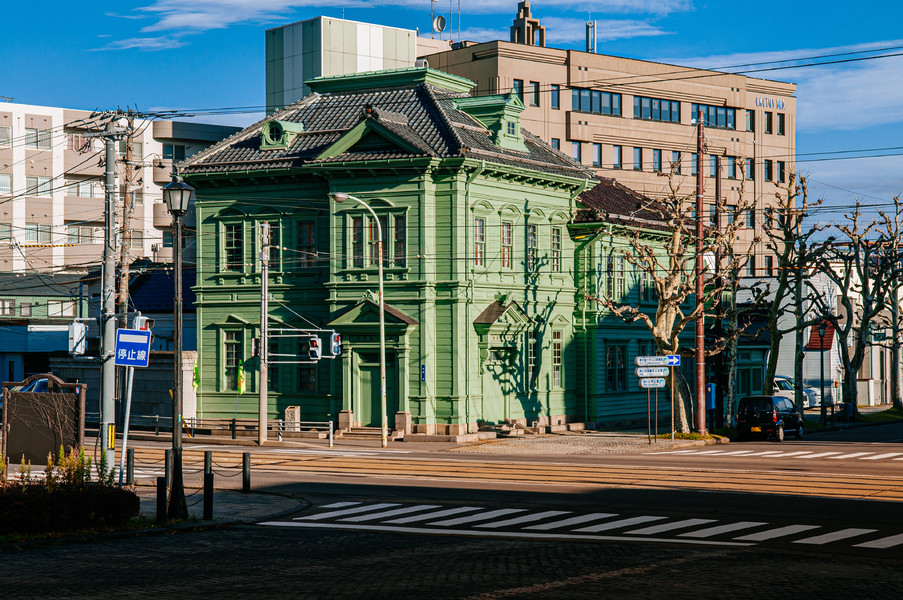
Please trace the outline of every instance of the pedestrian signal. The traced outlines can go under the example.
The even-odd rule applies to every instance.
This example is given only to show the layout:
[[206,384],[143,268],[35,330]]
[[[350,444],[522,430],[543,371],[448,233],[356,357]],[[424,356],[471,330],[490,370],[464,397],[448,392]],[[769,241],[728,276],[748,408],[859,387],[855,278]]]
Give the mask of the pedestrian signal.
[[321,357],[321,341],[319,337],[310,337],[308,344],[308,356],[310,360],[319,360]]

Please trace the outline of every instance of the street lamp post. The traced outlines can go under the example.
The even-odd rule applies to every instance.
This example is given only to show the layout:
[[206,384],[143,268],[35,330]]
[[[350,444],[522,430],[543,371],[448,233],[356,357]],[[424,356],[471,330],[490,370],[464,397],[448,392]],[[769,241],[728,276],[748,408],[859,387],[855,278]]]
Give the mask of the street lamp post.
[[182,435],[181,416],[183,401],[182,366],[182,218],[187,212],[195,190],[183,181],[174,169],[171,182],[163,188],[163,197],[169,211],[173,217],[173,239],[175,274],[174,285],[174,377],[172,419],[172,445],[173,465],[170,496],[166,517],[174,519],[188,519],[188,511],[184,491],[182,467]]
[[819,346],[820,350],[820,373],[821,395],[821,404],[820,408],[822,425],[826,424],[827,414],[824,380],[824,339],[826,332],[826,323],[822,320],[817,327],[817,331],[819,336],[820,342]]
[[374,210],[365,202],[359,198],[345,193],[337,192],[332,194],[333,200],[337,203],[342,203],[350,199],[356,202],[368,210],[377,224],[378,240],[377,248],[378,252],[378,268],[379,290],[378,294],[379,306],[379,329],[380,351],[380,380],[381,447],[387,447],[387,412],[386,379],[385,332],[384,303],[383,274],[383,233],[381,223]]

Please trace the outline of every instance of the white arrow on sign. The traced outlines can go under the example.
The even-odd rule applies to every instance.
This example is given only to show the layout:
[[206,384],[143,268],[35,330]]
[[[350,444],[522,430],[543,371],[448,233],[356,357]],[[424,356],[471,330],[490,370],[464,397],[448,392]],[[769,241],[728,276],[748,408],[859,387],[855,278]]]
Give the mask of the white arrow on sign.
[[666,384],[666,378],[641,378],[639,381],[640,387],[645,389],[658,388],[664,388]]
[[680,355],[667,355],[666,357],[668,366],[680,366],[681,362],[680,359]]
[[669,373],[668,367],[638,367],[635,371],[637,376],[641,378],[648,377],[667,377]]

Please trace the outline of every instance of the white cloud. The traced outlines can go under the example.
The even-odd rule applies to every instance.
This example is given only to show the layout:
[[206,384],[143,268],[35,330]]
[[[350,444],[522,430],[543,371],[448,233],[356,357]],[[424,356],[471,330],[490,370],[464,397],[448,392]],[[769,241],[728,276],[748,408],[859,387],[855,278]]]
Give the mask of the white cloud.
[[176,37],[168,36],[162,36],[160,37],[152,37],[130,38],[112,42],[105,47],[92,49],[96,51],[109,50],[121,50],[136,49],[148,51],[156,51],[177,48],[187,45],[188,43]]
[[[640,37],[670,35],[670,32],[665,31],[645,21],[628,20],[596,19],[596,39],[601,42]],[[551,44],[558,43],[584,42],[586,38],[586,19],[550,17],[542,20],[547,29],[547,42]]]

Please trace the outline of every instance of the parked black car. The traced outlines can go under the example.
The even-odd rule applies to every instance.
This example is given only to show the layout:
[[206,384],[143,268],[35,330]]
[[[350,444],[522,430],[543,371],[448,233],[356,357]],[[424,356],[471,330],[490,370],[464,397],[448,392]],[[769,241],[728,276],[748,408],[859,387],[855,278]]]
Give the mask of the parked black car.
[[751,396],[741,400],[737,416],[737,427],[740,438],[752,436],[774,437],[779,442],[784,440],[785,431],[794,433],[795,437],[799,439],[804,436],[804,424],[802,415],[795,407],[791,400],[778,396]]

